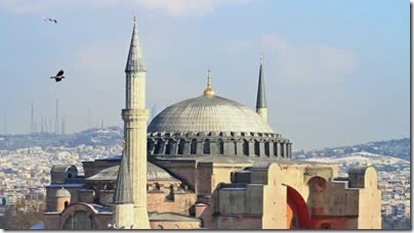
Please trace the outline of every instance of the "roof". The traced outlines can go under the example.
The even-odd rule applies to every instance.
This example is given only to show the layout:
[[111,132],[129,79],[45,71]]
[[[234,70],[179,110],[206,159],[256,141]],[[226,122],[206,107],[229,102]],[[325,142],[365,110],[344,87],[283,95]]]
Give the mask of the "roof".
[[77,170],[76,166],[72,165],[62,164],[58,165],[56,165],[52,166],[51,171],[52,172],[65,172],[70,169],[75,169],[77,172]]
[[198,97],[185,100],[167,107],[152,120],[148,127],[148,132],[252,132],[273,133],[272,128],[254,111],[246,106],[232,100],[215,95],[211,96],[202,95]]
[[[168,173],[168,172],[161,168],[149,162],[147,162],[147,180],[150,181],[177,181],[179,180],[175,178]],[[96,174],[86,179],[88,181],[115,181],[117,178],[119,169],[119,165],[116,165],[102,170]]]
[[365,175],[366,169],[367,171],[368,166],[355,166],[357,167],[352,167],[348,170],[348,174],[351,175]]
[[177,213],[169,212],[157,213],[159,212],[151,212],[153,213],[149,213],[149,219],[152,221],[201,221],[197,218],[183,215]]
[[272,163],[287,164],[310,165],[332,165],[337,163],[316,162],[303,160],[293,159],[289,159],[277,157],[250,157],[246,156],[240,157],[242,156],[222,155],[204,155],[206,156],[192,157],[175,157],[171,156],[167,157],[160,156],[154,157],[154,160],[161,161],[189,161],[187,162],[195,161],[205,163],[214,162],[212,163],[235,164],[241,164],[245,163],[254,165],[250,169],[260,169],[267,168]]
[[137,23],[136,17],[134,17],[134,25],[132,35],[129,52],[128,58],[125,70],[125,72],[135,72],[144,71],[146,70],[143,56],[138,32]]

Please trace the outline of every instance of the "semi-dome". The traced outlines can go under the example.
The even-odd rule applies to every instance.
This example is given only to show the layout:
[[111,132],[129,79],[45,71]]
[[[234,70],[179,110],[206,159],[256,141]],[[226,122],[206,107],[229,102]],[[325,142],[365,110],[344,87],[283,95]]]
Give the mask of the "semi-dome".
[[148,132],[250,132],[273,133],[272,128],[255,112],[246,106],[231,100],[215,95],[203,95],[198,97],[185,100],[168,107],[156,116],[151,122],[148,127]]
[[[177,179],[172,176],[166,171],[162,168],[152,163],[148,162],[147,163],[147,180],[150,181],[177,181]],[[117,178],[119,169],[119,165],[116,165],[102,170],[96,174],[86,179],[86,180],[91,181],[115,181]]]

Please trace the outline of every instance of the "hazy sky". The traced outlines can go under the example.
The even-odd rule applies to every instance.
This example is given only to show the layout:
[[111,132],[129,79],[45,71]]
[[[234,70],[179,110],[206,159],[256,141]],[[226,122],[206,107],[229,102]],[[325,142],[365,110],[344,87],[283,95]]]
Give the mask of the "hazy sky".
[[[292,140],[294,149],[327,147],[406,137],[410,131],[410,103],[409,2],[401,0],[374,1],[348,0],[304,0],[298,1],[282,0],[43,0],[0,0],[0,99],[0,133],[4,133],[4,121],[9,133],[27,133],[30,128],[30,105],[33,100],[36,122],[43,116],[54,120],[55,99],[59,98],[60,118],[65,117],[67,133],[79,131],[88,127],[89,115],[94,125],[122,125],[121,110],[124,106],[125,76],[124,71],[132,29],[134,13],[138,15],[140,35],[147,67],[147,105],[150,110],[155,103],[157,112],[176,102],[201,95],[205,87],[208,66],[212,68],[213,86],[218,95],[232,99],[254,108],[256,96],[259,56],[264,54],[266,88],[270,123],[274,130]],[[48,78],[62,68],[68,78],[59,84]],[[58,24],[44,21],[45,17],[57,18]]]

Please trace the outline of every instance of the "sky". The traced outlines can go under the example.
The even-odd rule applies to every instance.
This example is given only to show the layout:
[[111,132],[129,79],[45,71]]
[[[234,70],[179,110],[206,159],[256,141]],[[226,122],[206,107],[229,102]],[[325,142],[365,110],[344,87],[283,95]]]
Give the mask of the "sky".
[[[125,104],[125,67],[133,24],[133,16],[137,14],[141,42],[147,68],[147,107],[159,113],[162,109],[179,101],[201,95],[206,85],[207,70],[211,68],[213,86],[217,95],[237,101],[254,109],[255,105],[260,55],[264,57],[264,73],[268,106],[269,122],[273,129],[293,142],[293,149],[312,149],[357,144],[371,141],[395,139],[410,136],[410,54],[409,35],[410,31],[409,2],[401,0],[366,1],[354,0],[296,0],[88,0],[1,0],[0,5],[0,100],[0,133],[22,134],[30,132],[31,106],[33,102],[35,120],[39,127],[41,118],[47,119],[54,126],[56,99],[59,99],[59,121],[64,118],[66,133],[77,132],[93,126],[122,126],[121,110]],[[48,78],[63,68],[67,78],[58,84]],[[44,21],[45,17],[55,18],[59,23]]]

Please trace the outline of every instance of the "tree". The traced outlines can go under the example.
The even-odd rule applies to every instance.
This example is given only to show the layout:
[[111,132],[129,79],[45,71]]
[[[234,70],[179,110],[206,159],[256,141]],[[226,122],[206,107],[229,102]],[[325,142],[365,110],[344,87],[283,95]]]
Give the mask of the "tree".
[[11,230],[15,230],[28,229],[39,222],[43,221],[44,215],[44,201],[34,200],[27,200],[21,199],[14,204],[9,205],[4,215],[2,225],[4,229]]

